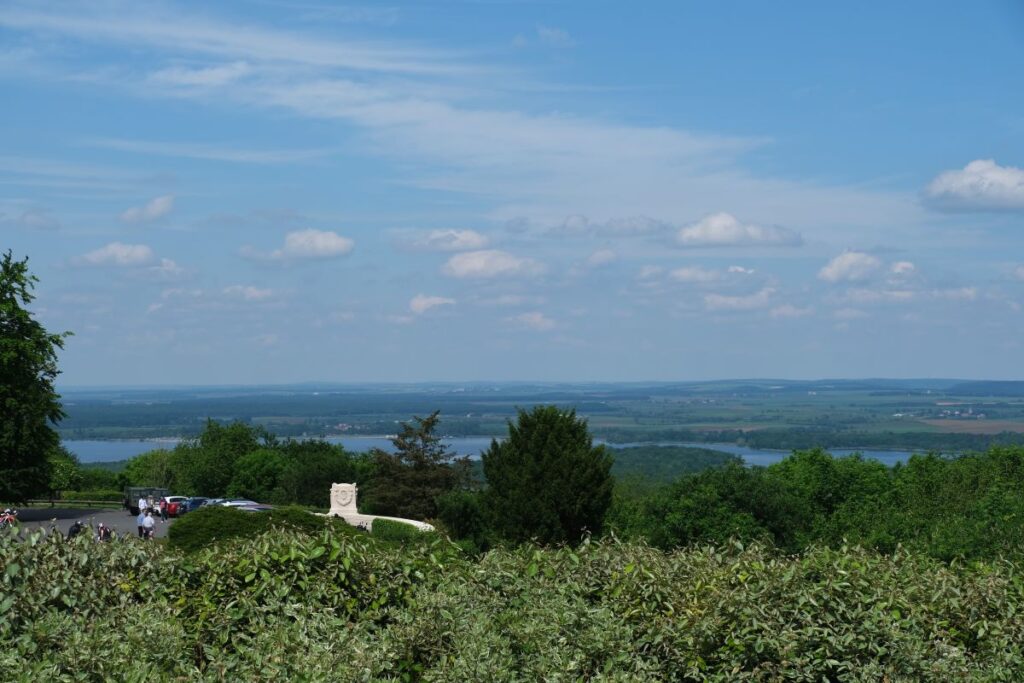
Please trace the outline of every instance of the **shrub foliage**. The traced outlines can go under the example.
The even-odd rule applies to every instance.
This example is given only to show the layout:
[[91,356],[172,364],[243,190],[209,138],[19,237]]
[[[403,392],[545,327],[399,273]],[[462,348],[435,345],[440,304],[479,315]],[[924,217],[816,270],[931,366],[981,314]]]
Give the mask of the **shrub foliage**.
[[812,549],[788,556],[765,545],[696,546],[667,553],[638,542],[585,542],[577,547],[496,549],[474,560],[438,536],[423,544],[397,545],[325,524],[312,531],[276,527],[249,538],[227,539],[189,553],[129,538],[99,544],[82,535],[69,542],[57,536],[0,534],[0,640],[0,680],[228,680],[649,680],[653,681],[816,680],[1015,681],[1024,663],[1024,579],[1013,562],[944,563],[900,549],[890,555],[849,547]]

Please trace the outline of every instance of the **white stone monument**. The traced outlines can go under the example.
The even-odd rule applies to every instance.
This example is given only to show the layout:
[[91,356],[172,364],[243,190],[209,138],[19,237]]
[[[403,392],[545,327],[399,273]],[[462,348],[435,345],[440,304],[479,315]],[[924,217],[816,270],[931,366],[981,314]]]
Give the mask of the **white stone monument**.
[[413,526],[422,531],[433,531],[434,527],[428,523],[408,519],[360,514],[357,509],[357,487],[355,483],[333,483],[331,489],[330,498],[331,506],[328,515],[342,518],[351,525],[364,528],[368,530],[372,530],[373,521],[377,519],[384,519],[407,524]]

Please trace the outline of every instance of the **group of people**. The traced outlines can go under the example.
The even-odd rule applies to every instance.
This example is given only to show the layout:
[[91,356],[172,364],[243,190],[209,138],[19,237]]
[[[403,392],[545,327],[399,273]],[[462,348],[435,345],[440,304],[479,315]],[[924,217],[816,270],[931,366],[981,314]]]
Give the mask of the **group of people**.
[[[94,539],[98,541],[104,542],[112,540],[113,536],[113,530],[108,526],[101,522],[97,527]],[[69,540],[75,537],[87,528],[87,525],[83,524],[80,520],[76,520],[69,529],[66,538]]]
[[140,497],[138,502],[139,518],[141,519],[144,514],[148,512],[154,512],[158,511],[162,522],[168,521],[168,504],[165,497],[161,497],[156,504],[151,497]]
[[140,512],[137,518],[137,525],[139,538],[147,539],[153,539],[155,536],[155,528],[156,522],[151,508],[145,510],[140,504]]

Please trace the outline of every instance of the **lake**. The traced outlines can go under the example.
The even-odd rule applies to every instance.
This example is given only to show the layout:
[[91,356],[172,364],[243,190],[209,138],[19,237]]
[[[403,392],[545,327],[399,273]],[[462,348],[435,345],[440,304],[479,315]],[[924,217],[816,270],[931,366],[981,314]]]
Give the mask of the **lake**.
[[[172,448],[179,442],[177,438],[144,440],[64,440],[63,445],[85,463],[125,460],[147,451],[160,448]],[[783,459],[790,451],[755,449],[728,443],[724,444],[670,442],[614,444],[619,447],[646,445],[660,445],[687,446],[712,449],[740,456],[749,465],[769,465]],[[343,445],[346,449],[357,452],[377,448],[390,452],[394,450],[389,438],[381,436],[345,436],[326,438],[328,442]],[[455,437],[443,440],[455,453],[476,458],[491,445],[491,437]],[[839,456],[859,452],[865,457],[878,460],[889,466],[907,460],[913,451],[898,451],[855,449],[831,449],[831,454]],[[595,443],[604,443],[598,439]]]

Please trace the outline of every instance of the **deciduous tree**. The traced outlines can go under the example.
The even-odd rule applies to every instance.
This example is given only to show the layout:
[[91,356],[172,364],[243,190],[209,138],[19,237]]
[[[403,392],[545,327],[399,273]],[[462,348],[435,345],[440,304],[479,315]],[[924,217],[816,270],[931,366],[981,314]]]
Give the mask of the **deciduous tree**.
[[54,383],[58,374],[57,353],[69,333],[51,334],[36,320],[27,308],[34,298],[32,294],[37,278],[28,272],[28,259],[17,261],[9,250],[0,261],[0,500],[19,501],[48,492],[50,470],[48,457],[59,445],[59,437],[53,427],[64,415]]

